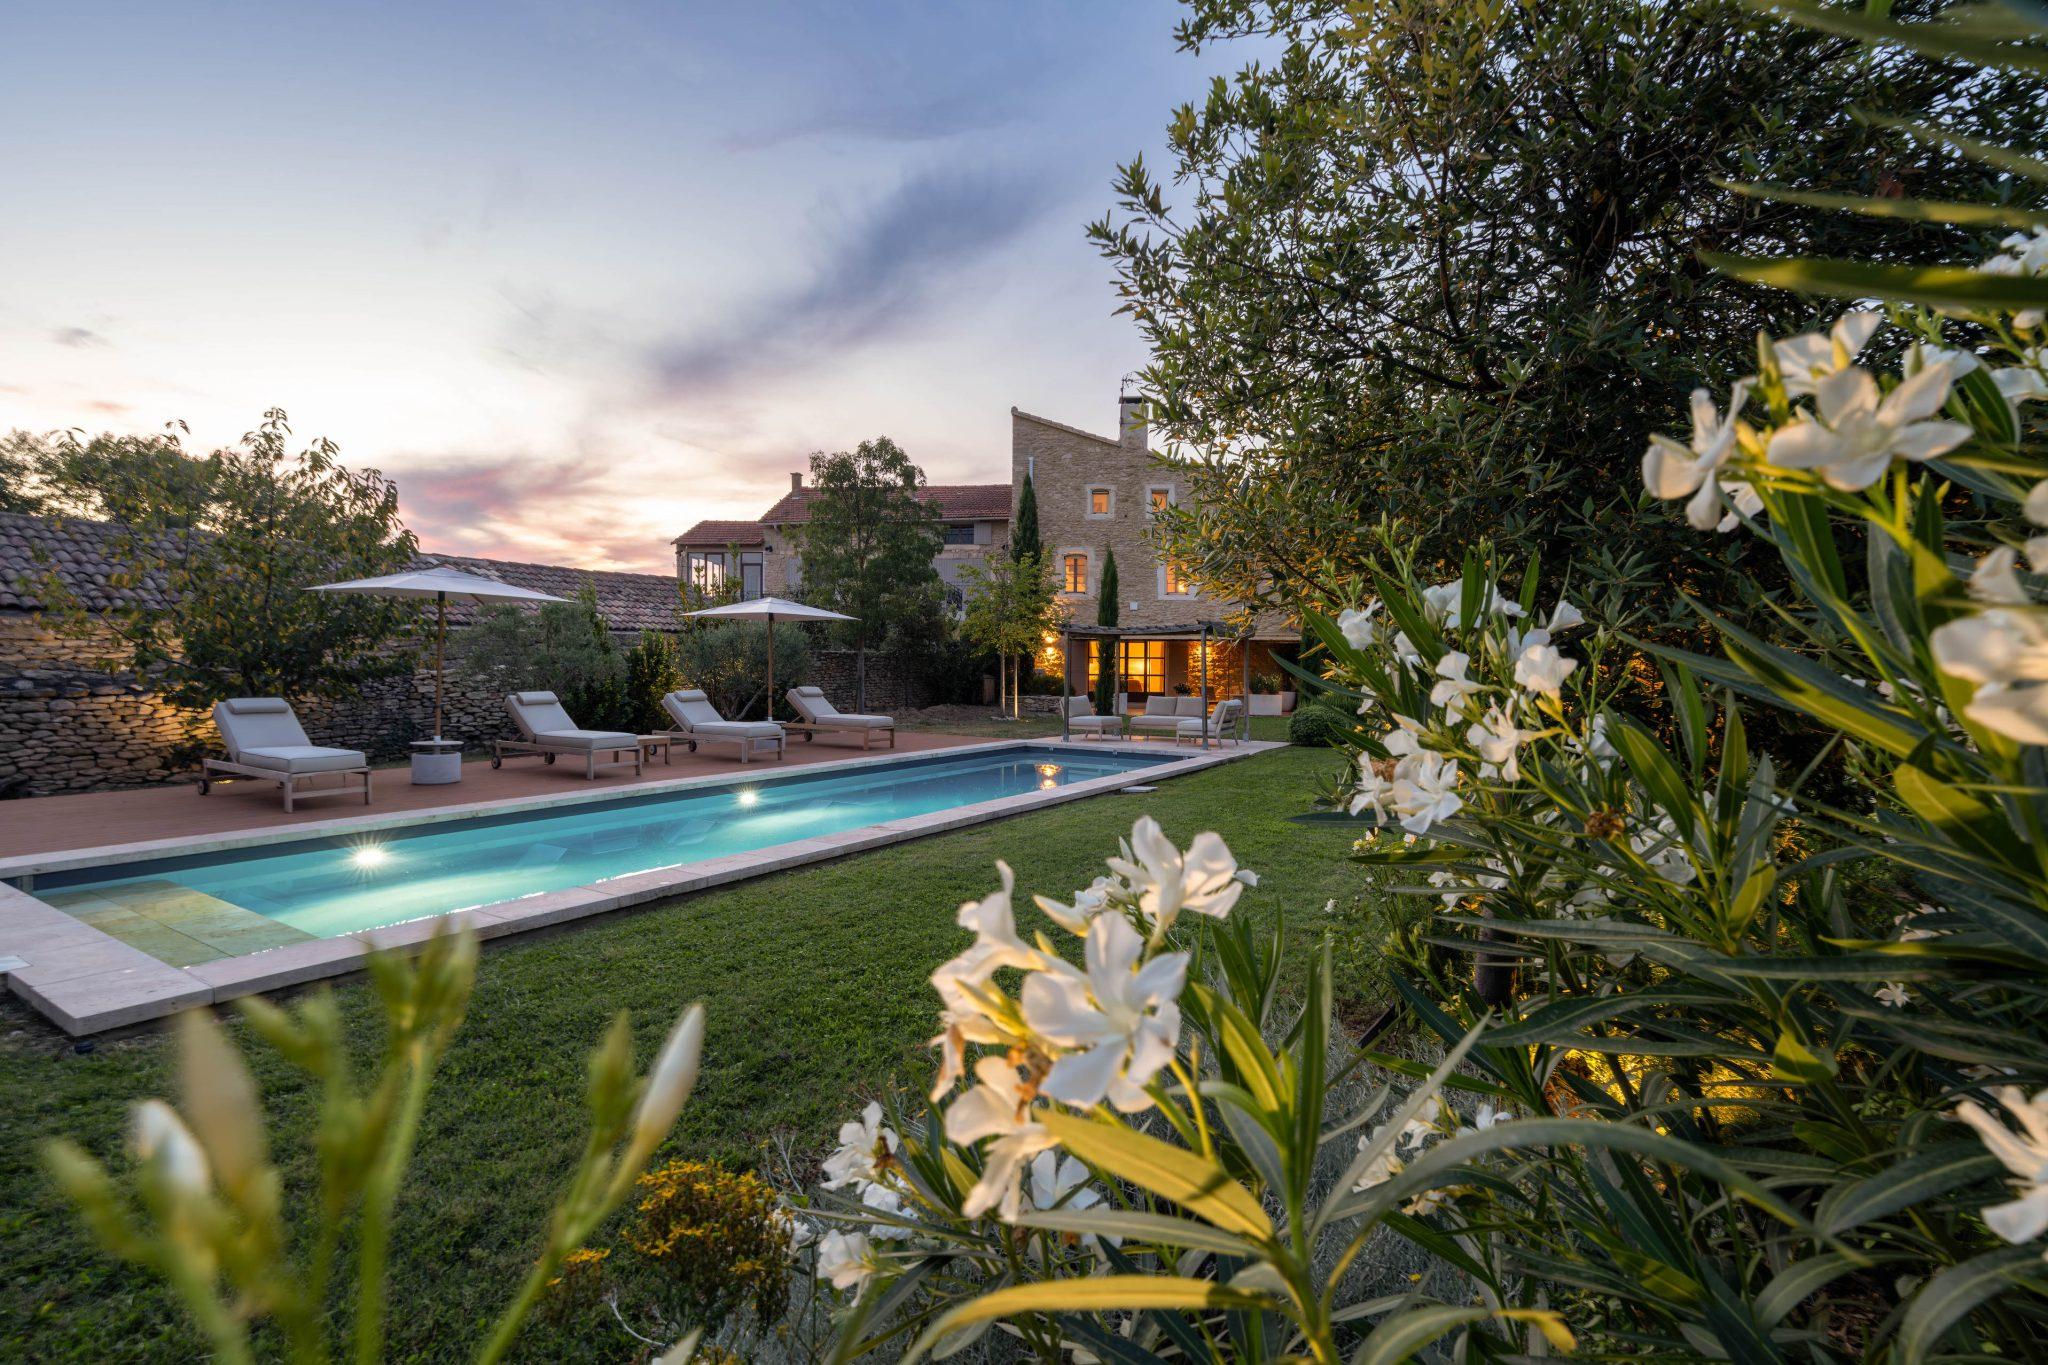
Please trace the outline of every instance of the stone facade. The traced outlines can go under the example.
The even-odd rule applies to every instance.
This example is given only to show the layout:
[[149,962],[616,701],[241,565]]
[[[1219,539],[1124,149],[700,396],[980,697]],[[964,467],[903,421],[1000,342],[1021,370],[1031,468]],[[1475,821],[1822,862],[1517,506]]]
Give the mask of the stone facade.
[[[1152,451],[1142,399],[1126,397],[1119,402],[1119,436],[1113,440],[1012,408],[1012,480],[1018,492],[1029,473],[1038,505],[1040,534],[1063,606],[1076,623],[1092,625],[1098,620],[1101,579],[1110,552],[1114,551],[1119,577],[1119,626],[1174,627],[1229,620],[1237,610],[1231,603],[1209,598],[1176,579],[1150,539],[1155,499],[1177,505],[1190,491],[1180,468]],[[1197,644],[1184,640],[1153,641],[1147,686],[1133,692],[1199,692],[1202,661]],[[1254,619],[1250,661],[1254,674],[1271,669],[1274,651],[1291,655],[1299,636],[1278,613],[1262,613]],[[1242,690],[1243,660],[1235,644],[1217,642],[1209,661],[1211,694],[1231,697]],[[1077,691],[1087,687],[1088,645],[1074,643],[1069,682]]]

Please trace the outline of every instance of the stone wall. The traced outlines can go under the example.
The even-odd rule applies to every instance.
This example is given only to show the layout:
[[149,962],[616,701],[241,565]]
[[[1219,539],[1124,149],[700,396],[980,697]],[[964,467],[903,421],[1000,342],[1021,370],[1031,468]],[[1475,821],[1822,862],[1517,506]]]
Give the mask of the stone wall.
[[[932,706],[937,696],[928,684],[920,660],[912,656],[871,652],[866,659],[866,711],[884,713]],[[844,711],[856,710],[858,664],[856,652],[849,649],[812,649],[808,684],[821,687],[834,706]]]
[[[218,742],[207,716],[165,703],[132,673],[105,672],[105,640],[59,636],[45,629],[34,614],[0,613],[0,795],[44,795],[196,779],[196,752]],[[402,759],[409,741],[432,731],[433,674],[421,670],[371,683],[361,698],[344,701],[305,701],[295,708],[313,743],[364,750],[375,762]],[[499,691],[450,671],[444,696],[444,732],[468,741],[474,753],[492,738],[510,734]]]
[[[33,613],[0,613],[0,796],[35,796],[196,780],[198,752],[216,752],[217,737],[207,716],[167,704],[134,675],[104,671],[110,648],[104,639],[61,637],[45,629]],[[432,729],[433,675],[429,669],[371,682],[357,700],[299,702],[294,708],[313,743],[363,750],[375,762],[403,760],[410,740],[428,735]],[[491,739],[511,736],[499,689],[466,676],[451,662],[444,697],[443,733],[465,740],[472,755],[483,752]],[[885,712],[923,708],[934,701],[920,658],[876,652],[867,659],[867,709]],[[842,710],[855,710],[856,659],[853,650],[813,650],[809,677]],[[630,648],[635,635],[616,633],[620,648]]]

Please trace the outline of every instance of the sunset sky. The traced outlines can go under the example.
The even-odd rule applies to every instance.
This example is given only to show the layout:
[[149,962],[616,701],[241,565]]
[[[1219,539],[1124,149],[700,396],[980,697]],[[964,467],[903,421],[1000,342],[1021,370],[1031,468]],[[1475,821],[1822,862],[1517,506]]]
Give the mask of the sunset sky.
[[399,481],[403,512],[428,549],[614,568],[670,568],[669,538],[699,518],[757,516],[813,452],[888,433],[939,483],[1006,479],[1011,404],[1094,430],[1112,431],[1117,384],[1145,355],[1082,228],[1111,205],[1114,167],[1139,151],[1159,166],[1169,111],[1247,53],[1179,54],[1170,2],[857,4],[600,0],[323,4],[76,1],[0,13],[0,179],[11,191],[0,219],[0,428],[151,430],[182,417],[199,447],[228,442],[280,405],[300,435],[333,437],[349,463],[379,467]]

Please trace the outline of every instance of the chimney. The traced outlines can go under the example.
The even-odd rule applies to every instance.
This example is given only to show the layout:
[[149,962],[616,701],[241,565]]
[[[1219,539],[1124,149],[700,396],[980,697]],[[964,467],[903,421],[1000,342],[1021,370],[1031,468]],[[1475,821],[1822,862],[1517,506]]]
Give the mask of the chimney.
[[1119,396],[1119,440],[1122,447],[1142,451],[1149,450],[1149,437],[1145,398],[1134,395],[1124,394]]
[[791,492],[797,492],[802,491],[803,485],[803,474],[799,471],[793,471],[791,474]]

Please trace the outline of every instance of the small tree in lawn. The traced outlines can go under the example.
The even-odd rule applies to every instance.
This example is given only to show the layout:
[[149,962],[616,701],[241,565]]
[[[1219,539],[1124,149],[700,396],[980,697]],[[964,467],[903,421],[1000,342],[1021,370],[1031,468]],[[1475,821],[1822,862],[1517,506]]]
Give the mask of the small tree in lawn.
[[857,651],[857,709],[865,709],[865,665],[867,651],[890,640],[921,641],[936,637],[943,628],[943,589],[933,562],[944,540],[937,514],[917,497],[923,473],[893,441],[880,437],[861,443],[855,451],[813,455],[810,468],[816,493],[809,503],[810,521],[796,530],[806,601],[856,618],[839,631]]
[[115,519],[108,552],[118,566],[115,590],[155,584],[167,605],[90,613],[54,572],[41,583],[54,627],[71,634],[110,630],[119,657],[108,662],[148,676],[165,699],[195,709],[234,695],[350,696],[369,680],[406,672],[413,659],[385,647],[420,620],[416,604],[376,598],[306,592],[315,583],[396,572],[416,556],[416,541],[399,520],[396,486],[375,471],[342,467],[335,443],[322,439],[293,454],[286,414],[275,408],[236,445],[198,459],[185,453],[175,423],[161,438],[85,437],[75,431],[13,440],[14,451],[34,465],[57,510]]
[[[1120,652],[1118,640],[1106,638],[1098,642],[1098,674],[1093,705],[1097,713],[1106,716],[1115,714],[1115,702],[1120,680],[1119,676]],[[1107,553],[1101,578],[1097,613],[1099,626],[1113,627],[1118,624],[1120,603],[1118,574],[1113,548]]]
[[1013,716],[1017,714],[1022,668],[1013,680],[1011,668],[1018,660],[1027,659],[1036,651],[1046,631],[1056,623],[1055,592],[1041,554],[1020,558],[992,556],[979,565],[964,565],[961,572],[965,595],[965,612],[960,628],[963,638],[998,655],[1004,694],[1002,700]]

